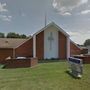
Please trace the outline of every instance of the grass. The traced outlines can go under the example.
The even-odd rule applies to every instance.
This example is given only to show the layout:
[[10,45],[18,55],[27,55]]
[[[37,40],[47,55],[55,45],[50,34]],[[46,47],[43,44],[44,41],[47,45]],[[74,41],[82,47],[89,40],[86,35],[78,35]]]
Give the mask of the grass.
[[9,69],[0,69],[0,90],[90,90],[90,64],[88,64],[84,65],[84,73],[82,78],[81,79],[77,79],[73,78],[69,75],[66,72],[68,68],[68,64],[65,62],[52,62],[48,63],[40,63],[36,66],[32,68],[25,68]]

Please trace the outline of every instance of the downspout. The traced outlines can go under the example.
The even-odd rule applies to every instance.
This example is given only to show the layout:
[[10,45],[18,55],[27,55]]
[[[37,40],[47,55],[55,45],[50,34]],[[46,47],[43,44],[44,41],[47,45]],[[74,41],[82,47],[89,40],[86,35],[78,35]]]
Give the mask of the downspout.
[[70,56],[70,39],[71,38],[67,37],[67,60]]
[[36,58],[36,35],[34,35],[33,38],[33,57]]
[[13,48],[13,59],[15,59],[15,48]]

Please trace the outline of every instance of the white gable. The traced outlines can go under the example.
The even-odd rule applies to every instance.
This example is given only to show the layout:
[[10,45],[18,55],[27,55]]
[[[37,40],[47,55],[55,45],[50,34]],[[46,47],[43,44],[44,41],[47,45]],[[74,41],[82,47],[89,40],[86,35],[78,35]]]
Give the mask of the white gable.
[[51,26],[53,26],[57,28],[58,30],[58,31],[62,32],[65,36],[69,37],[69,35],[61,28],[53,22],[49,24],[43,28],[39,31],[34,34],[33,36],[36,35],[45,30]]

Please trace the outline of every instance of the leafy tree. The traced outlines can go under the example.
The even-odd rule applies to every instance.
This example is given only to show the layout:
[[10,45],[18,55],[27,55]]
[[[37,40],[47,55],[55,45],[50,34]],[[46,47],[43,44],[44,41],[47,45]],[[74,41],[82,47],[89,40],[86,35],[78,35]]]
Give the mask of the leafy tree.
[[9,32],[6,37],[9,38],[20,38],[20,35],[14,32]]
[[86,39],[88,40],[85,40],[84,45],[85,46],[86,46],[90,45],[90,39]]
[[9,38],[26,38],[28,37],[24,34],[21,34],[21,35],[17,33],[13,32],[9,32],[6,37]]
[[28,37],[24,34],[22,34],[21,33],[20,38],[26,38]]
[[5,37],[4,33],[1,33],[0,31],[0,38],[5,38]]

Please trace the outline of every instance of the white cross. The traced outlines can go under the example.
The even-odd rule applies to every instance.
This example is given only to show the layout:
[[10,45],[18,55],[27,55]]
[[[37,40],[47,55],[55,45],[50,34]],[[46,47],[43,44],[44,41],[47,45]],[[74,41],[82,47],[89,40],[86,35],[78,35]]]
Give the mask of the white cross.
[[48,36],[48,40],[50,41],[50,51],[52,48],[52,41],[54,40],[52,32],[51,31],[49,38]]

